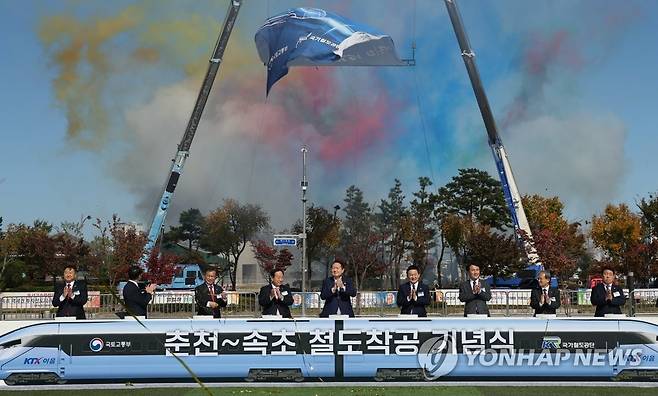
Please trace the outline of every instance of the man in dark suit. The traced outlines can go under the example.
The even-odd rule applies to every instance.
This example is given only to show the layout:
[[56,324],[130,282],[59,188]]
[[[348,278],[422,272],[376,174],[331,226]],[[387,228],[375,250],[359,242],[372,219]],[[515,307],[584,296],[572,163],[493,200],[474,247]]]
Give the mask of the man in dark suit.
[[197,315],[211,315],[215,318],[221,318],[220,307],[227,307],[227,302],[226,293],[221,286],[215,284],[217,276],[217,270],[212,267],[207,267],[204,273],[205,282],[195,288],[195,299],[197,307]]
[[559,289],[550,287],[550,283],[551,275],[546,271],[540,271],[538,274],[538,282],[539,288],[531,290],[530,306],[535,310],[534,315],[535,316],[539,314],[556,314],[556,310],[561,306]]
[[595,317],[603,317],[607,314],[623,314],[620,307],[624,305],[626,300],[622,288],[614,284],[615,274],[613,269],[609,268],[604,268],[603,273],[603,283],[600,283],[593,287],[591,293],[591,303],[596,306]]
[[88,294],[86,285],[84,282],[76,280],[76,267],[72,265],[67,265],[64,270],[63,275],[64,283],[55,285],[52,305],[58,308],[56,315],[58,317],[75,317],[78,319],[85,319],[84,305],[88,302]]
[[324,280],[323,283],[320,297],[325,303],[319,317],[329,317],[329,315],[347,315],[354,318],[354,313],[351,305],[351,301],[350,297],[356,296],[357,291],[354,287],[351,279],[344,275],[345,266],[342,260],[335,259],[331,267],[332,276]]
[[464,316],[468,316],[468,314],[485,314],[489,316],[489,311],[487,303],[492,297],[489,285],[480,279],[480,267],[476,264],[470,263],[467,268],[469,275],[469,279],[460,284],[459,293],[459,300],[465,303]]
[[141,288],[138,283],[144,271],[138,266],[132,266],[129,270],[129,280],[123,288],[123,298],[128,315],[141,316],[147,317],[147,306],[151,299],[157,285],[153,283],[146,286],[145,288]]
[[401,285],[400,286],[397,293],[397,304],[401,309],[401,314],[415,314],[420,317],[426,317],[427,315],[425,307],[430,304],[430,297],[429,288],[420,281],[420,273],[419,268],[415,265],[411,265],[406,270],[408,282]]
[[259,295],[259,303],[263,308],[262,315],[279,315],[286,318],[292,318],[289,307],[293,304],[293,300],[292,293],[288,285],[283,285],[284,275],[283,269],[274,269],[270,274],[271,283],[261,288]]

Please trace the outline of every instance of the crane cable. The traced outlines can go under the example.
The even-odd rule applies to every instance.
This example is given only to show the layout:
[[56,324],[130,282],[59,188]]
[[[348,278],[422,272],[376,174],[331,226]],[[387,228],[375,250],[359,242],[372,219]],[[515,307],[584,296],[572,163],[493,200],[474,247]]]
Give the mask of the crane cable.
[[[413,72],[414,88],[415,94],[416,106],[423,134],[426,158],[429,165],[430,175],[430,180],[433,184],[435,181],[435,176],[428,137],[427,124],[425,119],[420,96],[420,86],[418,82],[418,75],[416,67],[414,65]],[[416,40],[416,19],[417,13],[416,0],[412,0],[413,2],[412,9],[413,7],[412,22],[412,49],[415,60]]]

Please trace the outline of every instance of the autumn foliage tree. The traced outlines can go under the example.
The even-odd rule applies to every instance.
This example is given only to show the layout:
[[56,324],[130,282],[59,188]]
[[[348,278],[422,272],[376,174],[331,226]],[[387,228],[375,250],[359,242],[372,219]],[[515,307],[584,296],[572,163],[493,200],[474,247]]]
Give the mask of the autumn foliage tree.
[[285,271],[292,263],[293,255],[289,250],[284,248],[280,250],[270,246],[268,243],[263,240],[258,240],[256,241],[252,241],[252,249],[255,257],[258,263],[259,267],[265,278],[269,278],[270,273],[275,269]]
[[[580,223],[574,222],[570,223],[564,218],[563,211],[564,206],[558,197],[544,197],[536,195],[522,197],[523,204],[533,236],[533,243],[541,262],[552,274],[558,276],[563,283],[574,274],[586,254],[585,247],[585,237],[580,228]],[[522,232],[522,237],[527,239],[527,235]]]
[[98,229],[100,234],[95,241],[91,250],[93,255],[93,270],[102,282],[107,284],[110,288],[114,288],[120,280],[127,279],[128,269],[133,265],[137,264],[143,252],[148,237],[143,232],[139,232],[134,225],[123,223],[116,213],[112,218],[112,220],[105,223],[100,219],[96,219],[94,226]]
[[591,236],[595,246],[601,250],[604,256],[600,263],[613,266],[617,271],[625,274],[632,270],[639,279],[648,276],[644,269],[639,267],[637,258],[642,242],[642,230],[641,217],[631,211],[626,204],[613,205],[609,204],[602,215],[593,215],[592,220]]
[[171,283],[172,279],[176,272],[176,265],[179,261],[179,257],[173,254],[166,253],[160,254],[159,248],[154,248],[150,255],[146,265],[146,274],[144,275],[145,279],[152,283],[160,284],[167,284]]

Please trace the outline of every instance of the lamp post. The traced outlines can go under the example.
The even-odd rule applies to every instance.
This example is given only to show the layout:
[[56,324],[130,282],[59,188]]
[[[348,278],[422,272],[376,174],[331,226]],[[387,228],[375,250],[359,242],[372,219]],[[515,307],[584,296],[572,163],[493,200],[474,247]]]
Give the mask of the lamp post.
[[308,183],[306,175],[306,157],[308,150],[306,146],[302,146],[301,150],[302,156],[302,179],[301,183],[302,203],[303,214],[302,219],[302,232],[301,236],[302,242],[302,259],[301,264],[302,286],[302,316],[306,316],[306,268],[307,264],[306,249],[306,226],[307,222],[306,213],[306,206],[307,200],[306,195],[308,187]]

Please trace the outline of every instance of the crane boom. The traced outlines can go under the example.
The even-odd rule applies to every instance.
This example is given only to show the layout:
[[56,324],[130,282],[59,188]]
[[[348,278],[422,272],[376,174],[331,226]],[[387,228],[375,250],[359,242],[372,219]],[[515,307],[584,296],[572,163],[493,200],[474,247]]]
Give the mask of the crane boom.
[[457,7],[456,0],[444,0],[461,51],[461,55],[468,73],[471,83],[482,117],[486,130],[489,144],[494,158],[504,194],[505,200],[512,218],[516,236],[523,230],[528,238],[525,243],[526,250],[529,262],[536,263],[539,259],[532,241],[532,235],[508,158],[498,131],[496,123],[475,62],[475,54],[472,50]]
[[145,268],[165,221],[168,209],[186,160],[189,155],[189,150],[193,140],[216,76],[220,68],[224,52],[238,15],[242,0],[231,0],[222,28],[211,57],[209,61],[209,65],[194,107],[173,161],[164,190],[156,208],[154,216],[149,230],[147,242],[142,256],[138,262],[141,267]]

